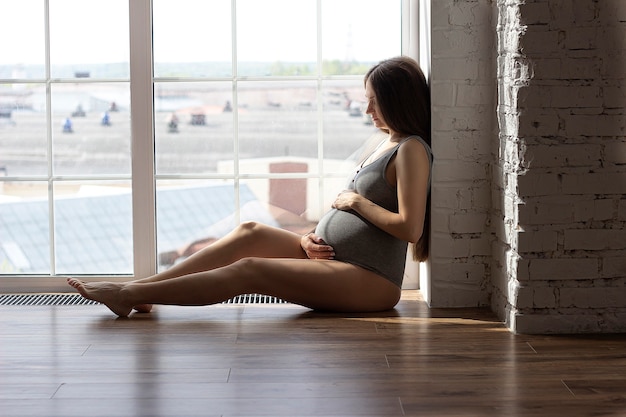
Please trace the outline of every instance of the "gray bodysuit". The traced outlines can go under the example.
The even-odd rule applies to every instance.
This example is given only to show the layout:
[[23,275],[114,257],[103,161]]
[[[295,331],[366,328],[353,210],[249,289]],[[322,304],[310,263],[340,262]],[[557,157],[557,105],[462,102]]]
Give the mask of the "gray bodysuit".
[[[327,243],[332,246],[335,252],[335,259],[341,261],[357,265],[377,273],[400,287],[402,284],[406,258],[407,242],[399,239],[385,232],[363,218],[357,212],[332,209],[320,219],[315,232]],[[396,154],[399,147],[407,140],[412,139],[419,140],[426,147],[432,167],[432,154],[429,146],[420,137],[412,136],[403,140],[373,162],[356,170],[347,187],[389,211],[398,213],[398,200],[396,187],[389,184],[385,178],[385,171],[390,161]]]

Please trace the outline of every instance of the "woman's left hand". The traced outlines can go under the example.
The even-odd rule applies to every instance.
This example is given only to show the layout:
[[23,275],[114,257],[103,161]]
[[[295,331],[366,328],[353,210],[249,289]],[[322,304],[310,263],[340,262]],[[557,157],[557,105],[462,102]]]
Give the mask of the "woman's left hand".
[[355,192],[351,190],[343,190],[337,197],[332,205],[333,208],[344,211],[350,210],[353,208],[354,204],[359,197],[360,199],[360,195]]

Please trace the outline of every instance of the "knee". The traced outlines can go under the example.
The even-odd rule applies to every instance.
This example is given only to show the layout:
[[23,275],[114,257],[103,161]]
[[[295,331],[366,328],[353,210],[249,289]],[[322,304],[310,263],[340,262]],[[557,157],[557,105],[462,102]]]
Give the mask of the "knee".
[[251,235],[255,234],[256,233],[262,229],[263,225],[260,223],[253,221],[246,221],[238,225],[237,229],[240,234]]
[[234,268],[236,268],[239,273],[245,273],[246,271],[250,271],[254,270],[257,266],[258,260],[258,258],[250,257],[247,257],[240,259],[230,265]]
[[242,239],[249,244],[253,243],[253,238],[257,235],[260,227],[259,223],[252,221],[246,221],[238,225],[234,230],[235,235]]
[[251,257],[247,257],[238,260],[229,266],[231,268],[239,280],[246,283],[247,287],[253,288],[256,291],[261,290],[258,288],[259,283],[266,274],[264,272],[264,267],[266,260],[262,258]]

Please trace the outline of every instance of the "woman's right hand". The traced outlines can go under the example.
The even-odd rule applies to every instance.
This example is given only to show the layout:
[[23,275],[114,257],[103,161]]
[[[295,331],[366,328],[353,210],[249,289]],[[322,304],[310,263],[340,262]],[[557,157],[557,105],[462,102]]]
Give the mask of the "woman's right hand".
[[308,258],[313,259],[321,259],[330,260],[334,259],[335,254],[333,248],[325,243],[322,238],[318,236],[313,233],[307,233],[306,235],[302,236],[300,244]]

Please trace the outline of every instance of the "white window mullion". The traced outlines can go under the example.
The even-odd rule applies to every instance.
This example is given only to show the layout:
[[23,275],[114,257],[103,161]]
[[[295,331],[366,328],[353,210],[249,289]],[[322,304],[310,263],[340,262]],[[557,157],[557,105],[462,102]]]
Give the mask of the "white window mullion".
[[323,92],[322,94],[323,82],[322,78],[323,70],[323,44],[322,4],[322,0],[318,0],[316,7],[317,12],[316,16],[317,36],[317,120],[318,131],[317,133],[318,143],[318,153],[317,157],[318,173],[318,213],[324,213],[324,197],[325,193],[324,182],[325,175],[324,164],[324,123]]
[[134,272],[135,277],[144,277],[154,274],[157,268],[156,217],[155,148],[153,128],[153,70],[151,1],[131,1],[129,3],[130,41],[130,78],[132,153],[132,193]]
[[45,49],[45,70],[46,118],[47,170],[47,182],[49,239],[50,272],[51,276],[56,275],[56,262],[54,209],[53,157],[52,127],[51,90],[50,47],[50,22],[49,1],[47,0],[44,3]]
[[402,54],[410,57],[418,61],[426,77],[429,78],[430,70],[430,6],[431,0],[402,0]]
[[412,22],[412,27],[417,32],[415,36],[417,36],[419,44],[418,51],[418,55],[415,57],[421,65],[427,79],[430,79],[431,63],[431,23],[430,19],[431,13],[431,0],[420,0],[419,5],[419,12],[416,20]]
[[[402,54],[410,57],[418,61],[427,78],[430,71],[430,26],[429,22],[430,16],[430,10],[429,5],[432,0],[402,0],[402,36],[401,40],[402,48]],[[405,272],[405,278],[403,284],[403,288],[408,289],[420,289],[424,292],[429,291],[430,285],[430,281],[429,262],[418,263],[412,260],[411,251],[407,252],[407,262]]]
[[232,59],[232,81],[233,121],[233,159],[234,189],[234,205],[235,209],[234,216],[234,220],[237,225],[241,222],[240,197],[240,184],[239,129],[239,105],[238,82],[238,64],[237,41],[237,0],[231,0],[231,13]]

